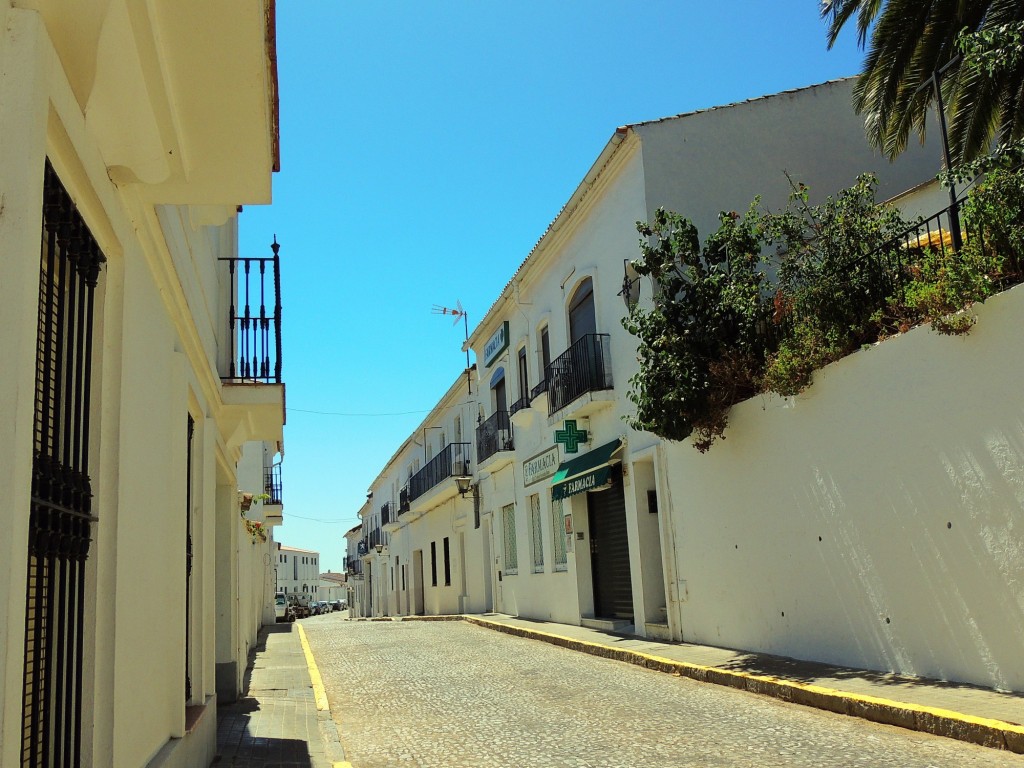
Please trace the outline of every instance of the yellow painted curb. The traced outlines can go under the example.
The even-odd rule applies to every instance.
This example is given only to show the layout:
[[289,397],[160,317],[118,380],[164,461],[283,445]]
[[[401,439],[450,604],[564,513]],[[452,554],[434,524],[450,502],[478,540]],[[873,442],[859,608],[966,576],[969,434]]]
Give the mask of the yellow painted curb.
[[310,648],[303,628],[301,624],[297,623],[295,625],[298,629],[300,641],[306,661],[312,684],[316,705],[318,711],[328,711],[329,707],[322,679]]
[[464,620],[472,624],[518,636],[534,639],[597,656],[632,663],[652,670],[672,673],[699,681],[723,685],[774,697],[784,701],[810,706],[873,721],[1024,754],[1024,726],[937,708],[857,694],[821,686],[779,679],[774,677],[733,671],[660,657],[634,650],[616,648],[532,629],[508,625],[472,616],[465,616]]

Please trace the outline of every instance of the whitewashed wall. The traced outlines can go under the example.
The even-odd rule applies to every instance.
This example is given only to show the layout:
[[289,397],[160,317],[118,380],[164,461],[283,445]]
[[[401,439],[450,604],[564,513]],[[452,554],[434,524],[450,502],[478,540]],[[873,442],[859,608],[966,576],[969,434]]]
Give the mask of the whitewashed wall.
[[967,338],[942,337],[925,326],[839,361],[816,374],[813,386],[795,399],[757,398],[733,408],[725,440],[702,456],[686,443],[667,445],[667,489],[672,510],[681,602],[674,605],[684,640],[1019,690],[1024,689],[1024,578],[1024,397],[1020,331],[1024,317],[1024,289],[1016,288],[977,307],[978,323]]

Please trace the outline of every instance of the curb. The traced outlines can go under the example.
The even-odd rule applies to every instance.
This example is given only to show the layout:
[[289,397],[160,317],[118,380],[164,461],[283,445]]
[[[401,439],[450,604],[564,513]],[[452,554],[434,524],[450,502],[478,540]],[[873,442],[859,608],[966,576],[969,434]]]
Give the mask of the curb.
[[344,760],[344,750],[341,744],[339,734],[330,709],[322,678],[308,642],[305,632],[301,624],[296,623],[300,642],[309,673],[318,715],[319,727],[328,760],[333,768],[351,768],[351,764]]
[[462,616],[463,621],[485,628],[521,637],[533,639],[596,656],[626,662],[653,670],[687,677],[702,682],[717,684],[772,697],[786,702],[808,706],[875,722],[973,743],[982,746],[1024,754],[1024,727],[1003,721],[976,717],[952,711],[850,693],[825,687],[783,680],[773,677],[732,671],[674,660],[637,651],[620,649],[530,629],[511,626],[473,616]]

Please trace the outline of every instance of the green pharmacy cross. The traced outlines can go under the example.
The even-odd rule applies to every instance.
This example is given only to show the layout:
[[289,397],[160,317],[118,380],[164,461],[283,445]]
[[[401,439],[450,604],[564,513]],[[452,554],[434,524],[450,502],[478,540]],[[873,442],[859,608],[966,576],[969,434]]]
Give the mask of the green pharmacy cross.
[[563,445],[565,453],[577,453],[580,444],[589,442],[589,438],[587,430],[578,430],[576,420],[564,420],[564,429],[556,430],[554,438],[555,442]]

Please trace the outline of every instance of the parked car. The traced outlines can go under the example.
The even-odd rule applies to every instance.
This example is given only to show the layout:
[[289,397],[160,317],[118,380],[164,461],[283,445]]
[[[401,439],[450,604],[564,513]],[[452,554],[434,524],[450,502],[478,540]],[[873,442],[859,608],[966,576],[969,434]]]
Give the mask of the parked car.
[[329,613],[333,611],[333,604],[327,601],[319,601],[318,606],[319,604],[320,613],[323,614]]
[[284,593],[278,592],[275,596],[275,617],[277,622],[285,621],[290,622],[295,621],[295,614],[292,608],[289,604],[287,597]]
[[321,611],[319,603],[316,601],[309,601],[309,611],[311,616],[319,615]]
[[288,603],[291,607],[295,618],[304,618],[309,616],[310,612],[308,600],[297,594],[289,594],[287,597]]

